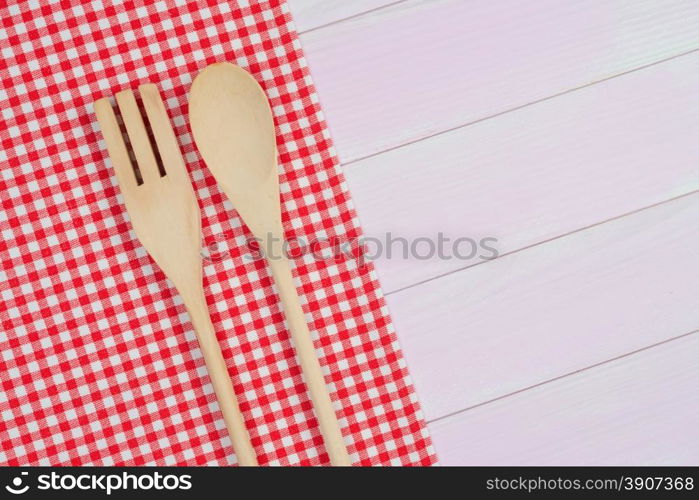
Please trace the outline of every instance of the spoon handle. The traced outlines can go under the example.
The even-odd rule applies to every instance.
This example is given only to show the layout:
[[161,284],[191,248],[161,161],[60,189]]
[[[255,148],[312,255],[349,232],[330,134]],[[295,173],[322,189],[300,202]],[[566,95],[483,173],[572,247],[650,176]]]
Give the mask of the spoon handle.
[[347,466],[351,465],[349,457],[332,403],[299,299],[288,260],[282,256],[277,256],[269,260],[275,282],[278,288],[296,352],[299,358],[305,382],[309,390],[326,448],[333,466]]

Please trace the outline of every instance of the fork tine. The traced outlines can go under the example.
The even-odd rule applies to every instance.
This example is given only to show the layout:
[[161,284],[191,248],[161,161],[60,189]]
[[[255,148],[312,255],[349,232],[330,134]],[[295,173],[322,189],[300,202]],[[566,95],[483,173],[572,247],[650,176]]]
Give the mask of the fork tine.
[[144,84],[138,87],[145,108],[163,165],[168,176],[174,176],[181,179],[183,174],[187,177],[185,164],[175,135],[173,130],[166,110],[158,89],[155,84]]
[[116,94],[116,98],[129,138],[132,147],[142,176],[145,183],[156,181],[160,176],[155,156],[149,140],[147,131],[139,110],[135,97],[131,90],[125,90]]
[[108,98],[101,98],[94,103],[94,110],[102,132],[107,147],[108,153],[117,176],[122,192],[138,187],[138,181],[125,143],[115,114],[111,104]]

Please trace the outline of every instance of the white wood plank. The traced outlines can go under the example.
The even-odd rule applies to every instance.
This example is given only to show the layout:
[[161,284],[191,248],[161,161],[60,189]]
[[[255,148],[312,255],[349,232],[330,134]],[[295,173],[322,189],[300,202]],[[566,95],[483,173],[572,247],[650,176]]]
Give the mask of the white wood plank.
[[696,424],[699,413],[699,334],[693,334],[488,404],[431,424],[430,429],[441,463],[445,465],[696,465],[699,461],[699,428]]
[[547,0],[524,2],[518,0],[486,1],[441,0],[430,1],[412,0],[303,34],[301,40],[342,162],[346,162],[455,127],[691,50],[699,48],[699,3],[694,0],[582,0],[574,2]]
[[642,211],[388,296],[388,305],[427,418],[432,419],[505,395],[699,328],[699,310],[696,306],[699,284],[695,276],[699,258],[699,194],[693,194]]
[[382,7],[397,2],[395,0],[287,0],[297,31],[302,32],[313,29]]
[[[497,249],[503,254],[698,189],[699,183],[699,51],[521,109],[346,166],[344,171],[366,234],[384,241],[387,233],[413,240],[424,235],[434,237],[440,230],[452,239],[498,237]],[[433,259],[425,260],[393,258],[376,260],[377,268],[386,293],[481,261],[491,253],[481,251],[475,259]]]

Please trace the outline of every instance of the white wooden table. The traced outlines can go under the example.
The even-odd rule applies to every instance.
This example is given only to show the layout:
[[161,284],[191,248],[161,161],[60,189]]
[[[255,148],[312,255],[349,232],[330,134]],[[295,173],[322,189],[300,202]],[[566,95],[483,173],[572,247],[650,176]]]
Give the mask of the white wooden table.
[[575,2],[499,0],[288,0],[364,230],[369,235],[433,236],[437,230],[454,235],[497,237],[500,257],[494,260],[381,260],[376,267],[442,464],[699,464],[699,45],[699,2],[692,0],[580,0]]

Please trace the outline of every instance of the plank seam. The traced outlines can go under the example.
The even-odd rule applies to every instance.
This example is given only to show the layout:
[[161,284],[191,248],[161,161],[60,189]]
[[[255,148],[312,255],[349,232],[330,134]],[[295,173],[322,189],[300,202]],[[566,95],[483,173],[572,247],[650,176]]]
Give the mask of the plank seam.
[[415,144],[419,142],[446,134],[513,112],[590,87],[602,83],[661,64],[692,54],[699,51],[699,47],[694,49],[678,54],[650,63],[619,73],[553,94],[506,110],[479,118],[466,123],[462,124],[409,141],[360,157],[349,160],[345,162],[341,161],[342,167],[346,167],[377,156]]
[[680,195],[615,216],[551,237],[501,254],[494,259],[484,260],[422,280],[410,285],[386,292],[384,295],[389,296],[448,276],[474,267],[487,264],[491,262],[497,261],[505,257],[543,245],[580,232],[645,211],[666,204],[688,197],[699,194],[699,188]]
[[658,342],[594,364],[546,380],[488,400],[444,415],[427,421],[428,425],[463,413],[528,391],[584,372],[588,370],[596,368],[655,348],[674,341],[697,334],[699,330],[695,330]]
[[[393,2],[382,5],[365,11],[359,12],[349,16],[342,18],[301,31],[299,31],[299,35],[301,35],[312,32],[346,21],[352,20],[374,12],[405,3],[410,0],[398,0]],[[293,10],[292,13],[293,16]]]

